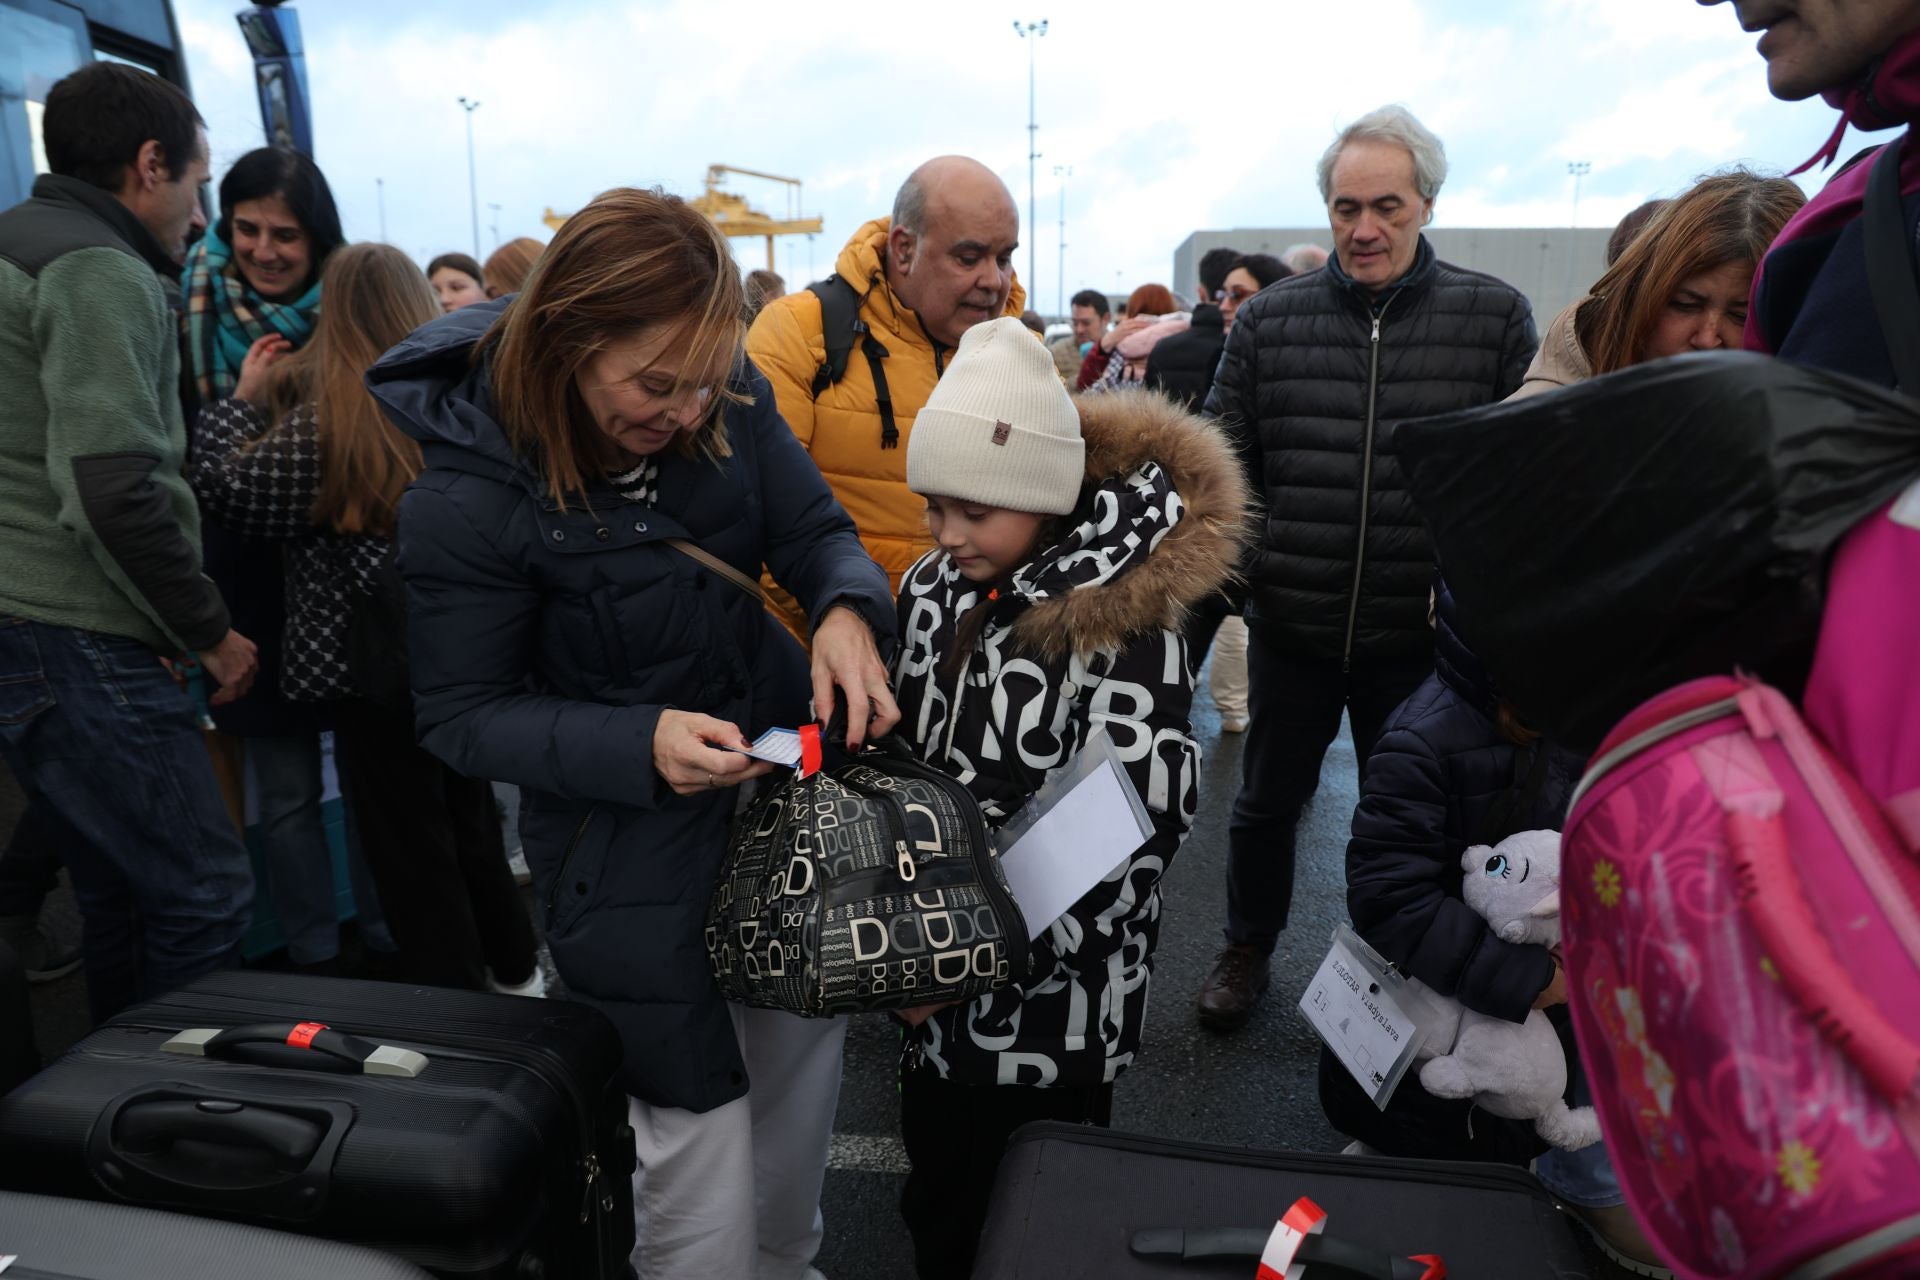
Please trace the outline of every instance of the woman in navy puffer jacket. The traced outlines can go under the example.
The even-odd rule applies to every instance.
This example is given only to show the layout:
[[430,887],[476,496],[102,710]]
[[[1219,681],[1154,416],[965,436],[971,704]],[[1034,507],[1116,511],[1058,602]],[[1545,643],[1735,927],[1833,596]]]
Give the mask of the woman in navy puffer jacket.
[[[401,504],[399,565],[406,580],[411,681],[421,742],[460,772],[521,786],[521,831],[556,965],[572,996],[604,1010],[620,1030],[639,1168],[634,1185],[641,1276],[805,1276],[820,1240],[817,1209],[838,1085],[844,1023],[726,1006],[713,980],[702,935],[742,784],[769,771],[739,751],[762,730],[805,722],[810,698],[830,707],[838,687],[862,713],[849,730],[854,744],[898,719],[878,649],[896,630],[888,580],[777,410],[768,382],[742,358],[744,292],[722,236],[683,201],[654,191],[612,190],[566,223],[517,297],[462,309],[424,326],[375,365],[368,382],[392,418],[422,445],[423,471]],[[813,664],[757,598],[762,565],[810,611]]]
[[[1523,728],[1455,629],[1451,599],[1443,582],[1435,586],[1436,671],[1394,713],[1367,762],[1347,855],[1348,907],[1357,933],[1403,972],[1483,1014],[1522,1022],[1532,1008],[1565,1001],[1559,965],[1545,947],[1505,943],[1462,898],[1461,856],[1470,845],[1490,845],[1520,830],[1560,829],[1582,762]],[[1502,1120],[1461,1101],[1435,1098],[1410,1071],[1382,1113],[1331,1055],[1323,1050],[1320,1068],[1321,1101],[1332,1126],[1385,1154],[1404,1157],[1487,1160],[1524,1165],[1545,1149],[1528,1122]]]

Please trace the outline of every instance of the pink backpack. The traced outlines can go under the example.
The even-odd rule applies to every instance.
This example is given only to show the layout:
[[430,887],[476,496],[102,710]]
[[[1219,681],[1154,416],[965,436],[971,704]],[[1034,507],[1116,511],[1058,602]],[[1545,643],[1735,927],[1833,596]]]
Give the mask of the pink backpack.
[[[1883,511],[1850,534],[1835,559],[1804,720],[1776,689],[1725,676],[1683,684],[1636,709],[1603,743],[1572,805],[1563,845],[1564,945],[1576,1035],[1607,1145],[1635,1217],[1665,1259],[1687,1280],[1920,1276],[1920,532]],[[1920,485],[1893,509],[1920,502]]]

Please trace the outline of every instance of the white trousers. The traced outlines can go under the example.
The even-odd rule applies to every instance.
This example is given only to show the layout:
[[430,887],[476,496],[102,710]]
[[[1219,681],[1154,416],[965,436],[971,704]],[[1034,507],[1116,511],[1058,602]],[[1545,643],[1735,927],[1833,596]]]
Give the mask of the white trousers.
[[702,1114],[629,1100],[630,1122],[636,1134],[638,1165],[633,1178],[636,1244],[631,1260],[643,1280],[804,1280],[824,1236],[819,1204],[840,1083],[846,1019],[804,1019],[780,1012],[729,1006],[750,1082],[749,1095]]
[[1244,619],[1239,616],[1229,616],[1222,623],[1213,642],[1209,682],[1209,687],[1218,712],[1223,719],[1247,720],[1249,713],[1249,681],[1247,659],[1249,635]]

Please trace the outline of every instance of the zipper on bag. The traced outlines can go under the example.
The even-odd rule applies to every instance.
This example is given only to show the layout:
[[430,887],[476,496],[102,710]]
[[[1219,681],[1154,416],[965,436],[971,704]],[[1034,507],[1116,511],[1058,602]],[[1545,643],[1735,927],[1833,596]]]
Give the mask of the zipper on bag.
[[1011,978],[1026,978],[1030,944],[1025,938],[1026,924],[1024,915],[1004,883],[1004,877],[997,865],[997,853],[993,836],[987,827],[978,802],[963,785],[937,768],[915,759],[900,762],[904,767],[902,771],[921,778],[945,791],[968,822],[973,841],[973,866],[978,884],[1001,919],[1009,925],[1007,940]]
[[[1011,976],[1026,977],[1026,955],[1029,948],[1019,934],[1025,934],[1025,920],[995,863],[994,844],[977,801],[960,782],[934,767],[909,756],[888,760],[890,767],[940,788],[966,820],[972,840],[972,865],[976,883],[1009,931],[1006,938]],[[841,777],[835,780],[864,797],[879,800],[893,826],[902,858],[907,857],[905,822],[897,797]],[[903,874],[902,880],[914,879]]]
[[1735,694],[1676,714],[1621,743],[1605,753],[1592,763],[1576,788],[1568,804],[1569,815],[1575,812],[1582,801],[1607,777],[1635,757],[1668,739],[1718,719],[1738,714],[1741,709],[1740,698]]

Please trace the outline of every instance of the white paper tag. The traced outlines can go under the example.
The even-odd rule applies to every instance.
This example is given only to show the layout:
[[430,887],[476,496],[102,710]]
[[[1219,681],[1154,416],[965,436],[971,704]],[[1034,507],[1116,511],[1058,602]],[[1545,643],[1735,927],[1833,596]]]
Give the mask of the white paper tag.
[[798,766],[802,753],[800,737],[796,730],[774,728],[766,731],[743,752],[753,758],[788,767]]
[[7,1270],[18,1260],[16,1255],[0,1255],[0,1273],[4,1273]]
[[1345,923],[1335,929],[1332,947],[1300,1000],[1299,1008],[1336,1057],[1382,1110],[1388,1100],[1411,1064],[1426,1035],[1424,1001]]
[[1055,772],[1025,806],[1001,828],[1001,867],[1033,940],[1038,938],[1088,892],[1128,860],[1154,832],[1150,816],[1102,725],[1096,725],[1077,756]]
[[1920,482],[1916,482],[1906,490],[1893,506],[1889,514],[1890,518],[1896,523],[1912,529],[1920,529]]

